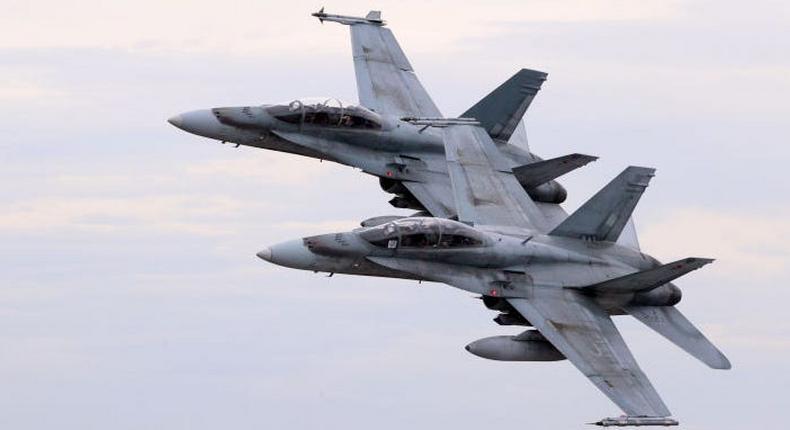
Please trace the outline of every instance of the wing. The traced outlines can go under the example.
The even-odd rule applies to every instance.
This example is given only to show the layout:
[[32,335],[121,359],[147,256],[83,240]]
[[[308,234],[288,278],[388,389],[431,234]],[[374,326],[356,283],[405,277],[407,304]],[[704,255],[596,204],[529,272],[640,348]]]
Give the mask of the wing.
[[455,214],[452,198],[447,198],[451,193],[451,189],[445,179],[444,181],[428,182],[403,182],[404,187],[419,201],[432,216],[443,218],[452,218]]
[[448,169],[458,216],[460,221],[478,224],[514,226],[545,231],[545,217],[518,182],[508,164],[484,129],[476,125],[456,124],[443,128],[443,137]]
[[364,23],[350,24],[354,66],[355,70],[359,100],[362,105],[381,114],[390,114],[399,116],[442,117],[440,112],[418,79],[412,67],[391,31],[381,26]]
[[441,114],[417,78],[412,67],[391,31],[387,29],[379,11],[370,11],[366,17],[357,17],[327,14],[322,9],[313,15],[323,22],[326,21],[349,25],[351,29],[352,47],[359,99],[362,105],[379,113],[407,117],[441,117]]
[[597,304],[579,292],[561,288],[535,287],[529,299],[507,299],[515,309],[534,325],[536,329],[560,351],[605,394],[627,414],[633,416],[665,417],[671,414],[635,360],[611,319]]

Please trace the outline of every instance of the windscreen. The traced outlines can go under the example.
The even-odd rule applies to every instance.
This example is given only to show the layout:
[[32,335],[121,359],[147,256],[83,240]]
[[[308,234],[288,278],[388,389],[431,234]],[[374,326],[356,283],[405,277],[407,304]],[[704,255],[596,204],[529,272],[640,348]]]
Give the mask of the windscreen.
[[379,115],[362,107],[353,105],[346,105],[335,99],[327,99],[322,102],[295,100],[287,104],[274,105],[266,108],[267,112],[277,119],[288,123],[304,125],[305,124],[326,127],[331,127],[355,129],[381,129],[381,119]]
[[438,218],[415,217],[397,220],[383,225],[370,228],[360,233],[361,237],[375,246],[389,248],[453,248],[482,246],[485,240],[483,234],[475,229],[459,222]]

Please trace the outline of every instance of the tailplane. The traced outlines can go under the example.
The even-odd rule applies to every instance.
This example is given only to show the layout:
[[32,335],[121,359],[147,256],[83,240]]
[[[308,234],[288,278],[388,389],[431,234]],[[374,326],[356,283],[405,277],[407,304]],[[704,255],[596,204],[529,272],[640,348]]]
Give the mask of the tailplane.
[[543,160],[513,168],[513,173],[521,184],[526,188],[533,188],[557,178],[569,172],[598,159],[598,157],[575,153],[547,160]]
[[622,309],[688,353],[712,368],[717,369],[731,369],[731,364],[724,354],[719,350],[678,310],[672,306],[627,306]]
[[644,292],[654,289],[690,272],[698,269],[714,261],[714,259],[689,257],[687,258],[646,270],[619,277],[595,284],[574,288],[579,288],[590,292],[601,293],[611,293],[618,294]]

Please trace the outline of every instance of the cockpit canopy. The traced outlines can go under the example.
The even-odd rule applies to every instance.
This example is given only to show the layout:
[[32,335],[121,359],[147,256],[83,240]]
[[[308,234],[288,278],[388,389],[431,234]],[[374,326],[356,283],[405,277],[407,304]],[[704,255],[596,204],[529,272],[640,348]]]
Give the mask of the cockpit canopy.
[[359,233],[362,238],[375,246],[393,249],[398,247],[409,248],[454,248],[482,246],[485,242],[485,235],[479,231],[465,224],[447,219],[424,217],[413,217],[396,220],[379,226],[369,228]]
[[272,105],[265,108],[268,113],[278,120],[294,124],[311,124],[319,126],[364,129],[380,129],[382,121],[379,115],[361,106],[350,104],[345,104],[339,100],[330,98],[331,99],[309,99],[295,100],[287,104]]

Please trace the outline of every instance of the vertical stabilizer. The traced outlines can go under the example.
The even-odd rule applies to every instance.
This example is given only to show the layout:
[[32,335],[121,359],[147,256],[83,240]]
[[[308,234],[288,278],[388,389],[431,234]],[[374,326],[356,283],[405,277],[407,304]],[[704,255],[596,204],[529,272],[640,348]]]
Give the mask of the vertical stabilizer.
[[630,166],[585,203],[550,233],[551,235],[593,240],[615,242],[619,237],[650,180],[654,176],[655,168]]
[[465,112],[461,117],[477,119],[493,140],[508,141],[514,132],[532,101],[546,79],[547,73],[526,69],[522,69]]

